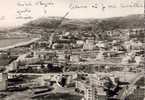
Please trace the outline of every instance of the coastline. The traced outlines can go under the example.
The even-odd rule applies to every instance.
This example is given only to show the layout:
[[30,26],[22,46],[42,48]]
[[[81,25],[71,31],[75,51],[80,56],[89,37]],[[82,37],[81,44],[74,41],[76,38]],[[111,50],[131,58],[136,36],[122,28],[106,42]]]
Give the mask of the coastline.
[[12,44],[12,45],[7,46],[3,47],[0,47],[0,51],[3,50],[5,50],[17,47],[25,45],[27,45],[36,41],[40,39],[41,38],[33,38],[28,41],[24,41]]

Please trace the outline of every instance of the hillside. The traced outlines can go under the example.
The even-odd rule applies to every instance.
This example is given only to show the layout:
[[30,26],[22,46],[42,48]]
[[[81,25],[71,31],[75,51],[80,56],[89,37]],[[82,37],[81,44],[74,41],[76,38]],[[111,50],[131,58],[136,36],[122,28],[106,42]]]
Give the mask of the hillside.
[[23,27],[20,27],[21,30],[29,32],[30,30],[32,33],[32,30],[41,30],[41,32],[45,31],[64,30],[69,31],[67,30],[72,30],[72,31],[76,30],[80,30],[91,31],[92,29],[99,30],[109,30],[121,28],[121,29],[128,28],[139,28],[139,27],[143,28],[144,26],[144,15],[128,15],[130,16],[122,17],[118,17],[103,19],[69,19],[65,18],[61,24],[61,17],[52,17],[44,18],[40,18],[36,20],[31,21],[28,23],[23,25]]
[[98,26],[105,30],[108,30],[120,28],[122,29],[127,28],[139,28],[139,27],[143,28],[144,26],[144,15],[129,15],[131,16],[122,17],[110,18],[102,20],[102,21],[99,25],[101,26]]

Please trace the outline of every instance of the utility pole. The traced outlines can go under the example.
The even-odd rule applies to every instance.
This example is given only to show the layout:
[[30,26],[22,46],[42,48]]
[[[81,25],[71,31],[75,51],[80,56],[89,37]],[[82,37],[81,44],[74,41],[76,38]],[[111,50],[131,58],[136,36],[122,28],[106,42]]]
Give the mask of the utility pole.
[[66,17],[68,14],[69,16],[69,14],[72,9],[71,7],[70,11],[66,12],[64,16],[62,18],[59,23],[54,30],[54,33],[51,34],[49,44],[49,48],[51,48],[53,44],[54,40],[54,36],[56,35],[56,32],[59,27],[62,23]]

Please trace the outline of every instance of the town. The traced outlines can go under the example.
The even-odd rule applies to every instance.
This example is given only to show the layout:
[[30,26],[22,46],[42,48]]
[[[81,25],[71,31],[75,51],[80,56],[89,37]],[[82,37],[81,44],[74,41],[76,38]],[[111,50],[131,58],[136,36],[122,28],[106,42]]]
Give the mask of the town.
[[[48,33],[42,33],[38,38],[33,41],[18,45],[13,46],[8,48],[0,49],[0,70],[1,74],[0,83],[0,100],[23,100],[22,98],[26,98],[24,100],[49,100],[69,100],[144,100],[145,90],[145,81],[144,83],[145,75],[145,37],[144,28],[133,28],[131,29],[118,29],[103,31],[98,31],[95,35],[93,31],[55,31],[51,31]],[[37,35],[32,35],[26,33],[18,35],[15,34],[13,38],[19,37],[24,38],[37,37]],[[4,36],[3,37],[7,38],[10,36]]]

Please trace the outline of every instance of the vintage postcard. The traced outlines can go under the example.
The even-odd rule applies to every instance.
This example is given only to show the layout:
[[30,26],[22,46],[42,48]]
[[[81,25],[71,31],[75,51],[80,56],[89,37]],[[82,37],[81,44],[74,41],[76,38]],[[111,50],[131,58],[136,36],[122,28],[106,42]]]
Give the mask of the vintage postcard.
[[145,100],[145,40],[144,17],[144,0],[0,0],[0,100]]

